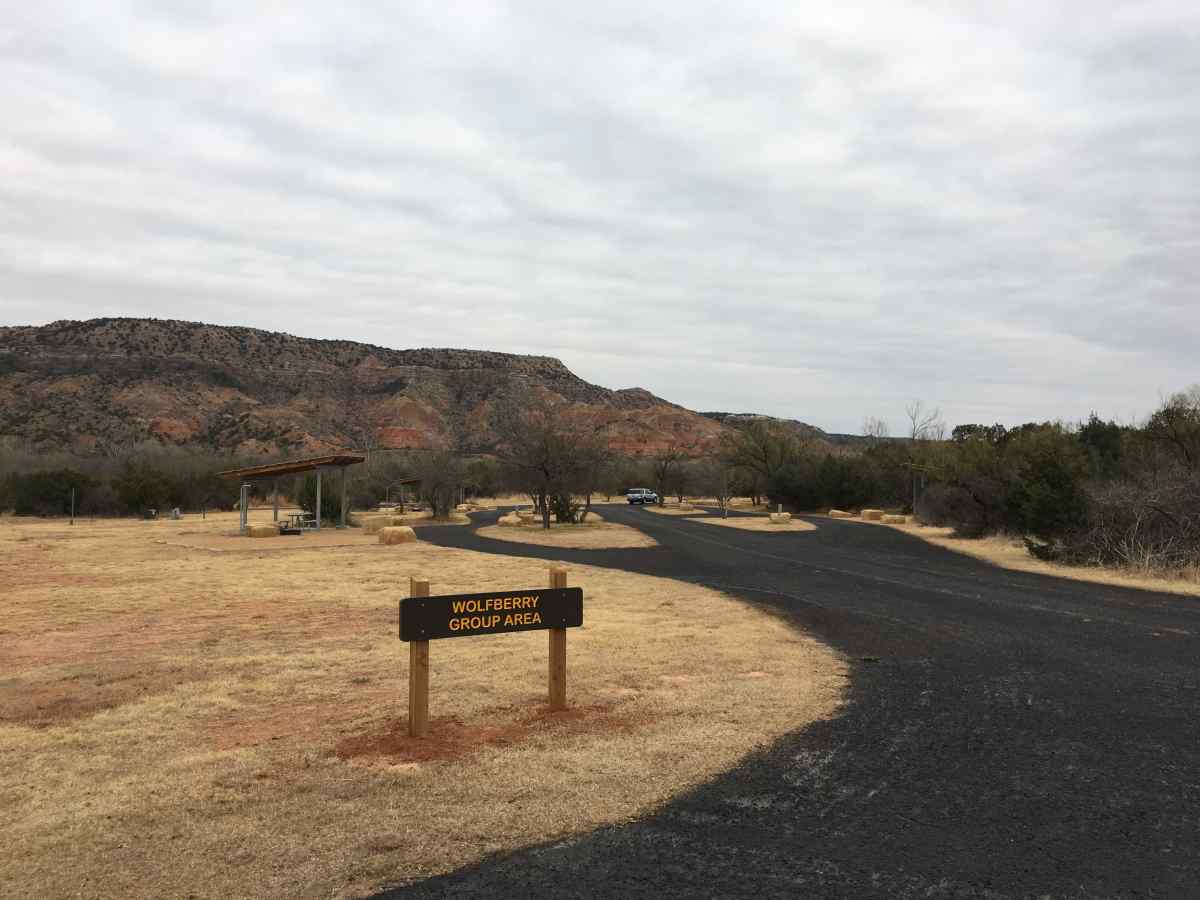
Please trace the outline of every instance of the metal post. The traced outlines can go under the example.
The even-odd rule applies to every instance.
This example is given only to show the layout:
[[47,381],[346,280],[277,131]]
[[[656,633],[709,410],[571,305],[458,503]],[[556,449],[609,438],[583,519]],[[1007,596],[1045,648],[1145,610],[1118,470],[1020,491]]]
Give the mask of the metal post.
[[74,525],[75,511],[75,489],[73,486],[71,490],[70,511],[70,525]]
[[240,513],[240,534],[246,535],[248,528],[248,516],[249,492],[251,485],[248,483],[242,483],[240,491],[239,509]]
[[347,506],[347,466],[342,466],[341,479],[341,506],[338,527],[342,529],[346,528]]
[[322,510],[322,469],[318,467],[316,478],[316,487],[315,516],[316,520],[315,527],[318,532],[321,528]]
[[273,521],[278,522],[279,516],[278,484],[278,479],[274,478],[272,482],[273,492]]

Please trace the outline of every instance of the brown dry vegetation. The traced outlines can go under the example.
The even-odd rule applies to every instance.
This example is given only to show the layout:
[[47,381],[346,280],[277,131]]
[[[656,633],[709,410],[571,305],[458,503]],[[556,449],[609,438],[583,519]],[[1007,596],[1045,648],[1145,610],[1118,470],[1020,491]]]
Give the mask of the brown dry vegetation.
[[553,547],[575,549],[647,548],[657,546],[656,541],[633,527],[600,521],[593,521],[594,513],[589,513],[589,521],[585,524],[566,524],[552,523],[550,530],[545,529],[540,521],[516,526],[487,526],[477,531],[481,536],[500,540]]
[[6,816],[0,880],[10,895],[114,897],[351,896],[458,867],[495,851],[566,836],[646,812],[685,788],[728,768],[750,751],[837,708],[847,670],[832,652],[778,620],[710,590],[666,580],[573,565],[569,581],[586,589],[586,626],[569,637],[570,712],[550,715],[545,706],[547,638],[539,632],[433,643],[430,739],[412,742],[403,733],[407,654],[396,636],[397,607],[410,573],[428,576],[436,593],[546,584],[548,563],[418,545],[386,547],[355,531],[279,539],[230,538],[219,547],[208,542],[235,527],[235,515],[176,521],[0,521],[0,629],[0,799]]
[[749,531],[779,533],[791,533],[812,531],[816,529],[815,525],[803,520],[793,519],[785,524],[772,524],[767,516],[743,516],[724,518],[718,515],[693,520],[709,524]]
[[705,514],[706,510],[698,508],[694,508],[681,509],[678,505],[674,506],[665,506],[661,507],[654,505],[646,505],[642,508],[660,515],[673,516],[697,516]]
[[912,523],[897,525],[865,521],[861,524],[894,528],[916,536],[932,544],[977,558],[1004,568],[1093,583],[1173,593],[1200,597],[1200,573],[1183,572],[1176,577],[1135,573],[1111,568],[1075,566],[1038,560],[1030,555],[1023,542],[1010,536],[999,535],[981,538],[967,538],[955,537],[953,528],[928,526]]

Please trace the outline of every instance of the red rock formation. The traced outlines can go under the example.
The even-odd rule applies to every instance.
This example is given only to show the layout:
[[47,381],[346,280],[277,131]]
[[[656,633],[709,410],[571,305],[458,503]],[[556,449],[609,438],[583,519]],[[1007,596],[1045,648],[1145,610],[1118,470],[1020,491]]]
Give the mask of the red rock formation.
[[165,320],[101,319],[0,329],[0,433],[49,449],[98,450],[150,440],[207,449],[246,452],[314,452],[341,447],[423,447],[488,453],[496,442],[489,418],[496,403],[543,396],[562,406],[564,417],[593,424],[605,421],[612,448],[631,455],[651,455],[675,444],[700,452],[713,446],[726,426],[638,389],[614,391],[584,382],[553,358],[455,349],[393,350],[354,342],[307,339],[273,332]]

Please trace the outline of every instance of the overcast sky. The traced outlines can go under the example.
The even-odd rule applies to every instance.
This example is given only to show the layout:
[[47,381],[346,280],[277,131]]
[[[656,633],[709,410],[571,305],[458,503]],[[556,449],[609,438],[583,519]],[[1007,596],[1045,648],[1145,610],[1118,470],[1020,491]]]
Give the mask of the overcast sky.
[[884,417],[899,434],[905,402],[916,396],[941,407],[948,422],[1145,415],[1163,394],[1200,380],[1200,3],[843,4],[625,3],[348,3],[0,2],[0,324],[118,315],[181,318],[408,347],[454,346],[556,355],[583,378],[611,387],[641,386],[692,408],[763,412],[857,433],[865,415]]

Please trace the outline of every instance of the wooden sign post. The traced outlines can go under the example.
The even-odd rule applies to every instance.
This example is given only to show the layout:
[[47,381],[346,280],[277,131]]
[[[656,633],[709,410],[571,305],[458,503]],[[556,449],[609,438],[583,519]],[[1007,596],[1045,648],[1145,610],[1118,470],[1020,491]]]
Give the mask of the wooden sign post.
[[[566,709],[566,643],[567,633],[565,628],[550,628],[549,633],[549,668],[548,679],[550,708],[554,710]],[[550,588],[555,589],[565,589],[567,585],[567,569],[559,567],[550,569]]]
[[[409,735],[415,737],[423,737],[428,729],[429,689],[429,640],[410,641],[409,698]],[[430,580],[410,577],[410,597],[426,598],[430,595]]]
[[400,603],[399,638],[410,643],[409,689],[409,736],[422,737],[427,733],[429,718],[429,640],[442,638],[486,635],[533,630],[549,630],[548,700],[551,710],[566,709],[566,628],[582,626],[583,617],[583,589],[567,587],[567,569],[555,568],[550,571],[550,587],[458,595],[430,596],[430,581],[419,578],[410,578],[410,596]]

